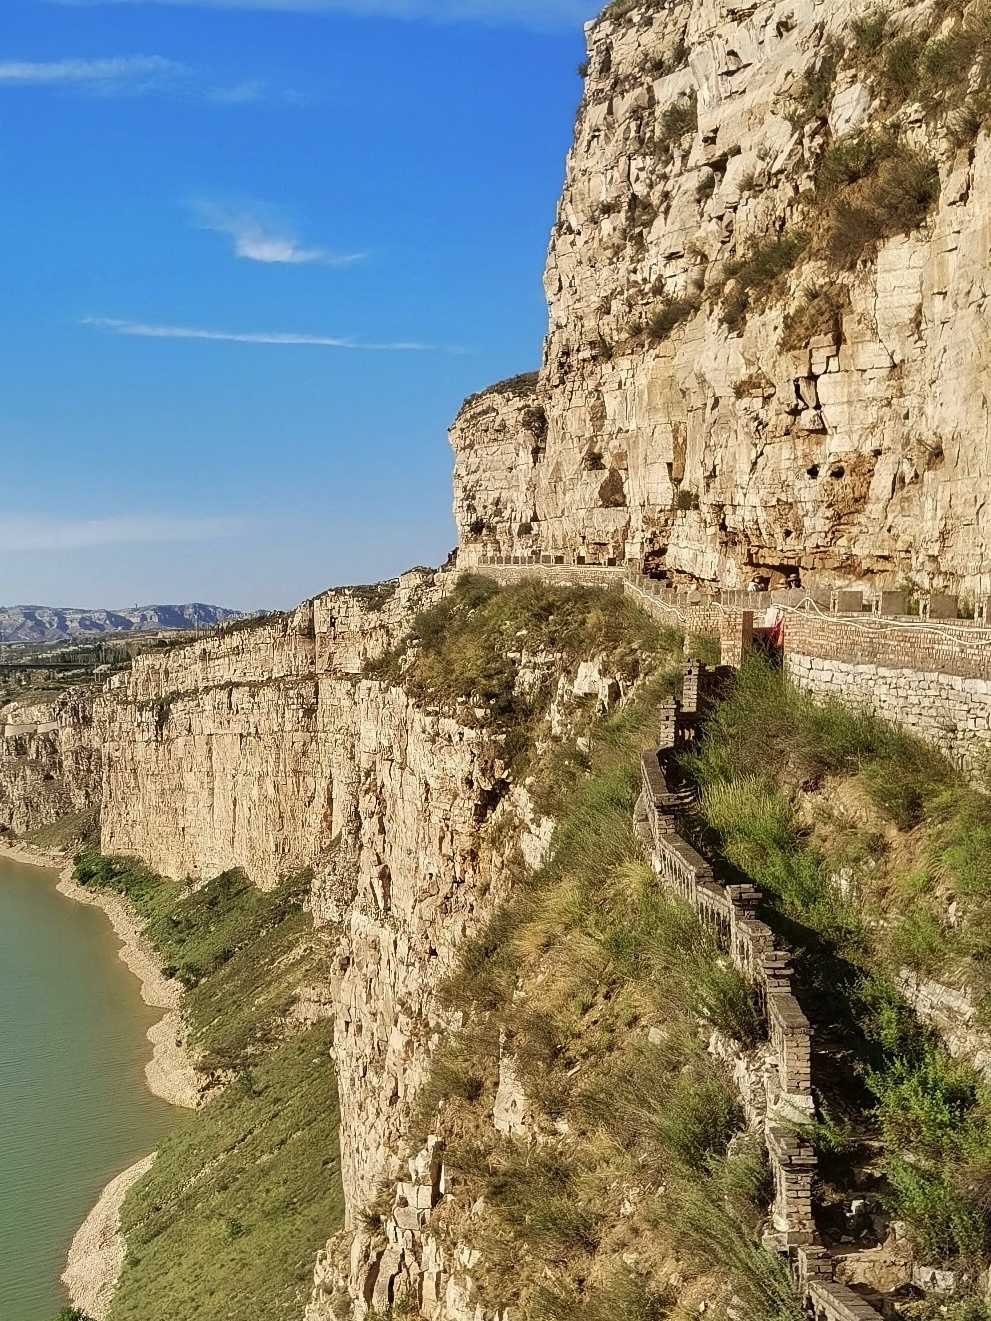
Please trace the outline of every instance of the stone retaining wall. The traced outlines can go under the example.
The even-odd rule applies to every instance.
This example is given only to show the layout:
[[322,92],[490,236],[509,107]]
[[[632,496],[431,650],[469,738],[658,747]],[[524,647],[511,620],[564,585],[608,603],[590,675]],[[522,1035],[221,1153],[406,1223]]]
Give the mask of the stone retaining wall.
[[[766,593],[677,591],[628,567],[521,562],[484,564],[477,569],[508,585],[536,578],[567,585],[620,587],[658,621],[693,634],[720,638],[722,663],[737,667],[768,625],[776,626],[776,640],[782,644],[786,671],[799,688],[819,696],[837,696],[851,704],[864,706],[932,743],[968,772],[976,772],[986,757],[991,738],[991,628],[978,621],[939,622],[865,614],[824,613],[822,605],[800,591]],[[845,605],[842,592],[833,605]]]
[[824,616],[809,610],[786,614],[785,626],[788,652],[827,661],[876,667],[880,670],[897,671],[908,670],[991,682],[991,629],[979,624],[956,621],[939,624],[913,620],[886,620],[863,616]]
[[[853,1290],[833,1280],[832,1259],[818,1242],[812,1211],[812,1184],[818,1168],[814,1150],[796,1129],[815,1117],[811,1087],[811,1035],[809,1022],[792,990],[790,954],[778,946],[772,930],[756,916],[762,893],[750,884],[722,885],[708,864],[677,831],[674,809],[684,799],[668,774],[673,749],[693,736],[698,692],[705,689],[705,669],[693,663],[685,679],[686,711],[677,706],[662,719],[661,748],[642,757],[642,792],[636,811],[636,830],[655,871],[667,891],[690,905],[708,932],[756,992],[768,1032],[767,1066],[763,1080],[762,1125],[774,1182],[774,1204],[764,1246],[787,1255],[798,1279],[804,1303],[819,1321],[877,1321],[878,1313]],[[754,1112],[754,1079],[748,1076],[743,1099],[749,1114]]]
[[937,747],[967,772],[977,772],[986,761],[991,737],[991,681],[907,667],[894,669],[867,663],[848,662],[793,652],[786,625],[785,670],[797,687],[818,696],[835,696],[848,703],[869,708],[888,721],[904,727]]

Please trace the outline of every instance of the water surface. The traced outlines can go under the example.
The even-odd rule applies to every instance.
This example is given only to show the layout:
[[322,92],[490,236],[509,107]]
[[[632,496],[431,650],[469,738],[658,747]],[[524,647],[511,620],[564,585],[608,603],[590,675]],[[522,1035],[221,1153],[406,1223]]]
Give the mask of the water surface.
[[111,1178],[154,1149],[179,1118],[176,1110],[148,1094],[142,1074],[151,1051],[145,1033],[161,1014],[142,1004],[137,981],[117,958],[118,943],[104,913],[56,894],[56,873],[0,859],[0,1321],[51,1321],[65,1301],[58,1281],[72,1235]]

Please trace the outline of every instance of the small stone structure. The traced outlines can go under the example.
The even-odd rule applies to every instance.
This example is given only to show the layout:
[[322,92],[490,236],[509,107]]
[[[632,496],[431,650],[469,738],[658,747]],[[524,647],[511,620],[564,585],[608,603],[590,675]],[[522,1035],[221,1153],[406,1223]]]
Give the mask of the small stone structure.
[[792,990],[790,955],[778,945],[771,929],[756,916],[762,893],[750,884],[722,884],[708,864],[678,832],[674,812],[686,802],[686,791],[676,783],[673,752],[696,736],[699,709],[711,691],[712,672],[694,661],[686,670],[683,704],[672,700],[661,712],[659,750],[646,752],[642,759],[642,792],[636,808],[636,831],[652,866],[667,891],[690,905],[702,924],[755,991],[767,1027],[768,1045],[761,1079],[745,1066],[735,1071],[745,1109],[763,1130],[774,1182],[774,1204],[764,1246],[788,1256],[805,1304],[818,1321],[877,1321],[878,1313],[857,1292],[834,1280],[831,1257],[818,1242],[812,1211],[812,1184],[818,1164],[811,1145],[795,1130],[815,1117],[811,1086],[811,1036],[809,1022]]
[[693,634],[719,638],[723,664],[738,666],[769,626],[773,628],[787,674],[798,687],[817,696],[837,696],[855,706],[864,706],[935,745],[968,772],[978,771],[991,743],[991,625],[985,603],[978,603],[974,620],[938,617],[949,607],[935,595],[923,604],[924,617],[903,615],[908,600],[903,592],[882,592],[868,603],[862,592],[838,592],[821,599],[798,588],[769,592],[677,589],[643,574],[633,565],[614,567],[525,561],[519,556],[516,563],[500,559],[473,568],[507,584],[538,578],[563,585],[620,587],[659,621]]

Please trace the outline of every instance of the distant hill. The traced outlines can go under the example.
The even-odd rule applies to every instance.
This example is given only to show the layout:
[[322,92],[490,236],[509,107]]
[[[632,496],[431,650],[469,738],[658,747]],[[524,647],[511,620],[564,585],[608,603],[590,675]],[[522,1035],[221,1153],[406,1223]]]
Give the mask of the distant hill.
[[240,612],[201,603],[179,605],[156,605],[117,610],[58,608],[42,606],[24,606],[0,607],[0,642],[47,643],[95,637],[105,634],[148,632],[214,627],[225,622],[243,617]]

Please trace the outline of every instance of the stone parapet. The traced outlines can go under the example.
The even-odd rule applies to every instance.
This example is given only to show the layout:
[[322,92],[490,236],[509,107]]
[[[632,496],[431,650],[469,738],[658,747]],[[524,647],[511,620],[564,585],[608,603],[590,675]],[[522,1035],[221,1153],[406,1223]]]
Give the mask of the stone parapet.
[[786,653],[862,666],[868,665],[891,670],[910,670],[991,682],[991,628],[979,623],[958,621],[936,624],[918,620],[890,620],[867,616],[846,617],[838,616],[826,617],[810,611],[787,613],[785,621]]
[[[667,891],[692,907],[702,925],[754,990],[768,1031],[767,1080],[762,1090],[764,1113],[754,1116],[763,1131],[774,1184],[774,1200],[764,1245],[789,1257],[805,1303],[820,1321],[877,1321],[878,1313],[848,1287],[834,1281],[829,1256],[818,1244],[812,1209],[812,1187],[818,1167],[813,1148],[801,1134],[801,1124],[815,1118],[811,1086],[811,1031],[809,1022],[793,992],[790,953],[778,945],[771,929],[756,916],[762,893],[750,884],[723,885],[705,860],[679,833],[673,809],[680,795],[668,773],[672,747],[680,741],[678,733],[660,752],[645,752],[642,762],[643,791],[635,815],[636,829],[653,868]],[[747,1113],[753,1112],[754,1089],[746,1069],[733,1072]],[[685,706],[691,706],[700,684],[704,687],[704,671],[693,665],[686,681]]]

